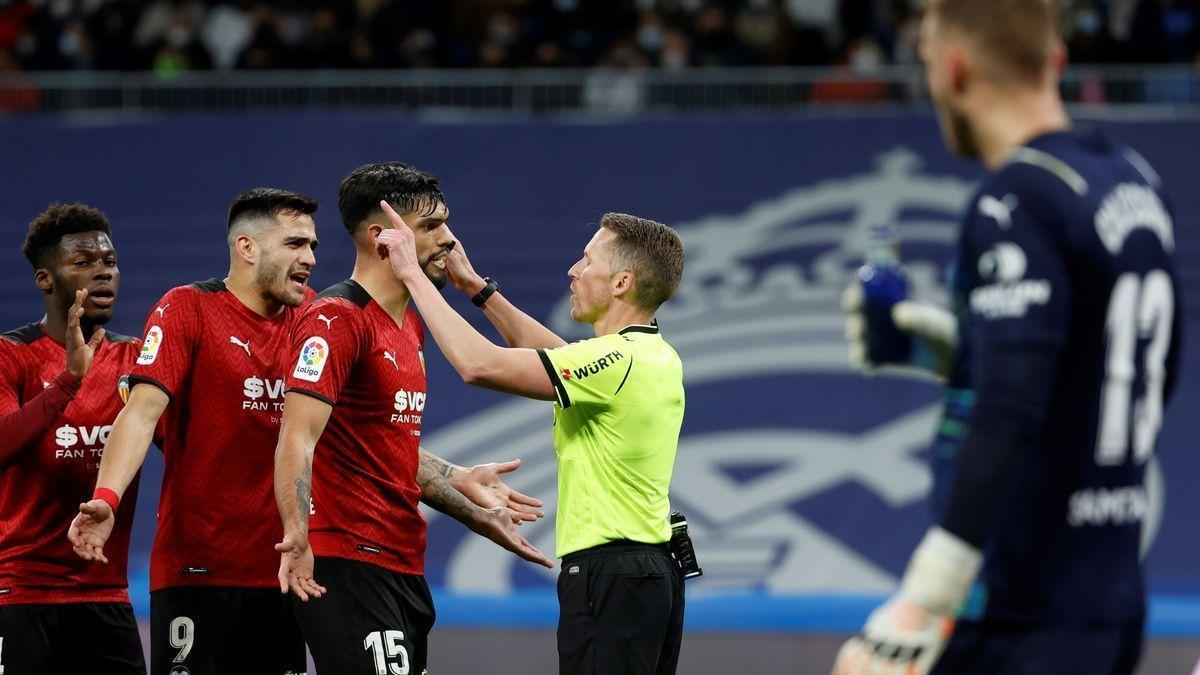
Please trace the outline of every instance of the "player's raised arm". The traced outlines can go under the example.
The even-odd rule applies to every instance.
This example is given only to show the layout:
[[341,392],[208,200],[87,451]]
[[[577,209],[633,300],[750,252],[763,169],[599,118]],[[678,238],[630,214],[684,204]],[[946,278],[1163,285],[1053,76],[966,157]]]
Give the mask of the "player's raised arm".
[[0,409],[4,413],[0,418],[0,470],[13,460],[21,449],[25,448],[42,434],[48,431],[73,399],[85,375],[90,369],[96,349],[105,335],[104,328],[96,328],[90,340],[84,341],[81,325],[84,310],[82,305],[88,294],[87,288],[76,292],[74,303],[67,312],[66,359],[64,370],[37,395],[21,405],[20,398],[21,388],[16,380],[20,370],[15,364],[5,363],[0,368]]
[[481,277],[473,268],[459,239],[447,257],[446,270],[449,281],[458,290],[467,294],[476,306],[480,307],[510,347],[535,349],[562,347],[566,342],[539,322],[512,304],[500,291],[498,282]]
[[536,351],[532,349],[499,347],[480,334],[449,305],[425,275],[416,258],[413,235],[400,216],[384,201],[380,205],[395,227],[380,233],[377,242],[389,257],[393,272],[404,283],[441,350],[466,383],[540,400],[555,400],[553,386]]
[[304,602],[311,597],[321,597],[326,590],[313,579],[314,558],[308,543],[308,516],[310,511],[312,488],[312,462],[315,448],[332,412],[332,405],[313,396],[289,391],[285,396],[279,439],[275,454],[274,487],[276,501],[283,524],[283,540],[274,548],[282,554],[278,576],[281,592],[286,593],[289,588]]
[[103,453],[93,499],[79,505],[79,512],[70,525],[68,536],[76,553],[85,560],[108,563],[103,548],[115,524],[114,514],[121,498],[140,468],[150,445],[159,419],[169,403],[169,397],[156,386],[142,383],[133,386],[128,403],[117,417]]

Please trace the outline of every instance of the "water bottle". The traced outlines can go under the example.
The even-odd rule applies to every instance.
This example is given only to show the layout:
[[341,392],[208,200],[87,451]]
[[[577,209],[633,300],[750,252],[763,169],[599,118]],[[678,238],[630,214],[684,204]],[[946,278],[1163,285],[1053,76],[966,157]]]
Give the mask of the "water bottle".
[[700,577],[704,573],[698,564],[691,539],[688,533],[686,518],[678,511],[674,511],[669,516],[672,532],[669,547],[673,556],[680,568],[685,580]]
[[907,363],[911,358],[913,346],[911,336],[897,328],[892,319],[891,311],[894,305],[908,296],[908,278],[898,258],[898,248],[893,228],[888,225],[871,227],[867,246],[865,264],[856,272],[863,291],[863,309],[866,322],[865,339],[867,360],[872,364]]

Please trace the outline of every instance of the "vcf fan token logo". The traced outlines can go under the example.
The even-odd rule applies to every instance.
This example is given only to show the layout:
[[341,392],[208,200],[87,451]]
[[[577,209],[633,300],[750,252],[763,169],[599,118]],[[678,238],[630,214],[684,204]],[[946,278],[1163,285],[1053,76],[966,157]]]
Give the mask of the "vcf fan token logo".
[[154,325],[147,331],[137,363],[141,365],[149,365],[155,362],[163,340],[163,331],[159,326]]
[[328,358],[329,350],[327,342],[322,337],[312,336],[304,343],[296,366],[293,375],[298,379],[314,382],[318,381]]

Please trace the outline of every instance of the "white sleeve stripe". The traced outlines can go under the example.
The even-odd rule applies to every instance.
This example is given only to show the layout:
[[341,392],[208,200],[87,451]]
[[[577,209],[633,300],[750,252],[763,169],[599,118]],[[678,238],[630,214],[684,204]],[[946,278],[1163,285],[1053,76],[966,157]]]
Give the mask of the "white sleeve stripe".
[[1082,176],[1062,160],[1048,153],[1028,147],[1022,147],[1012,153],[1004,164],[1023,163],[1041,168],[1057,177],[1065,183],[1079,196],[1084,196],[1088,191],[1088,184]]
[[1159,175],[1151,166],[1139,152],[1126,146],[1123,150],[1124,156],[1145,180],[1154,188],[1158,188],[1162,185],[1162,181]]

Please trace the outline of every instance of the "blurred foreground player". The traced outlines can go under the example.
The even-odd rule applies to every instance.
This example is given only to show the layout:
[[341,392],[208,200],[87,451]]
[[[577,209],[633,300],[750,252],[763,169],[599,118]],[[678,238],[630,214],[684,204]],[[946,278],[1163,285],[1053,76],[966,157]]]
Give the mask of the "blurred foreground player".
[[592,326],[596,337],[569,344],[499,295],[497,282],[478,277],[462,250],[451,251],[447,263],[456,288],[472,295],[511,347],[507,349],[492,344],[452,309],[421,271],[422,247],[405,226],[411,219],[386,209],[395,227],[379,235],[394,272],[408,289],[444,353],[466,383],[554,403],[554,437],[558,462],[559,504],[556,525],[556,549],[563,562],[557,586],[560,610],[557,634],[560,675],[671,675],[676,672],[684,620],[684,560],[672,556],[669,491],[684,410],[682,363],[672,346],[663,339],[652,316],[676,291],[683,272],[683,244],[675,231],[663,224],[625,214],[607,213],[579,260],[569,269],[572,319]]
[[[426,396],[423,330],[406,291],[377,251],[377,239],[390,223],[378,206],[383,198],[409,216],[426,274],[435,284],[445,285],[445,258],[455,243],[446,224],[449,213],[436,178],[399,163],[364,165],[347,176],[338,190],[342,220],[355,242],[357,257],[351,278],[327,289],[302,311],[294,327],[283,419],[276,456],[275,491],[285,533],[279,546],[279,585],[297,596],[294,604],[318,672],[344,674],[425,673],[428,635],[435,618],[432,600],[424,576],[425,522],[417,507],[420,499],[524,558],[552,568],[552,563],[515,532],[514,520],[535,518],[531,504],[498,504],[492,509],[471,504],[450,482],[457,469],[419,447]],[[533,501],[513,493],[508,500]]]
[[151,564],[151,671],[157,675],[179,672],[202,675],[303,673],[306,669],[304,645],[290,608],[273,588],[276,559],[270,548],[280,534],[271,497],[272,450],[281,415],[283,383],[279,377],[279,354],[286,351],[287,328],[296,309],[313,295],[306,285],[318,245],[313,218],[318,203],[303,195],[262,187],[239,194],[230,206],[227,231],[230,259],[229,276],[173,288],[149,312],[142,349],[130,373],[131,395],[107,442],[96,485],[98,498],[80,507],[70,535],[81,558],[104,561],[105,546],[123,556],[128,543],[111,541],[112,509],[129,500],[124,491],[142,463],[161,417],[165,466]]
[[[1045,0],[933,0],[922,25],[922,55],[946,143],[958,154],[979,159],[991,170],[968,209],[962,228],[954,290],[963,316],[951,382],[967,383],[975,397],[945,510],[913,554],[896,596],[872,614],[861,633],[840,652],[834,673],[1083,673],[1105,675],[1133,673],[1142,648],[1145,599],[1139,552],[1142,525],[1150,506],[1142,480],[1177,373],[1181,321],[1173,261],[1172,223],[1158,176],[1137,153],[1098,134],[1072,132],[1056,87],[1065,57],[1055,26],[1056,4]],[[978,573],[979,585],[971,606],[954,625]]]
[[123,404],[118,389],[120,379],[138,353],[137,341],[100,328],[113,317],[120,276],[107,218],[95,208],[77,204],[52,206],[32,222],[22,250],[35,270],[34,283],[44,296],[46,314],[41,320],[4,333],[0,342],[0,671],[10,675],[52,675],[74,673],[85,663],[89,672],[126,675],[146,673],[141,643],[127,590],[126,555],[133,514],[133,500],[117,512],[112,538],[120,547],[108,566],[89,565],[74,555],[61,530],[81,501],[90,499],[105,440]]

